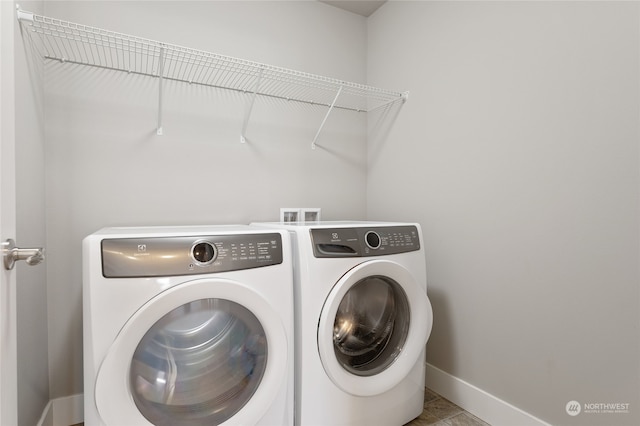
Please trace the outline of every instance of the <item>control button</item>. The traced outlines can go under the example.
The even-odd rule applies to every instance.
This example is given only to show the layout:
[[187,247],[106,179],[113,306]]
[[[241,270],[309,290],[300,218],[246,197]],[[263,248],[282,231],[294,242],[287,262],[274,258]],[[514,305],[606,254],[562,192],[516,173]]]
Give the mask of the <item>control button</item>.
[[365,241],[367,246],[372,249],[377,249],[381,246],[381,241],[380,237],[377,233],[373,231],[370,231],[365,234]]
[[191,254],[197,265],[201,266],[205,266],[211,264],[215,259],[217,255],[217,251],[215,246],[211,243],[207,241],[199,241],[194,244],[191,250]]

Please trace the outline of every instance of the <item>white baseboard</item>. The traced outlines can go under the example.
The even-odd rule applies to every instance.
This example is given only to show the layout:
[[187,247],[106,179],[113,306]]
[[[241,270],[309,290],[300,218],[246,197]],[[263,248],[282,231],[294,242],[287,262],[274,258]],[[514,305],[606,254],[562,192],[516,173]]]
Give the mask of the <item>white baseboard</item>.
[[37,426],[69,426],[84,422],[83,393],[69,396],[58,398],[49,401],[45,408]]
[[530,426],[550,426],[549,424],[526,412],[484,391],[473,385],[447,373],[427,363],[425,381],[427,387],[479,418],[494,426],[509,425]]

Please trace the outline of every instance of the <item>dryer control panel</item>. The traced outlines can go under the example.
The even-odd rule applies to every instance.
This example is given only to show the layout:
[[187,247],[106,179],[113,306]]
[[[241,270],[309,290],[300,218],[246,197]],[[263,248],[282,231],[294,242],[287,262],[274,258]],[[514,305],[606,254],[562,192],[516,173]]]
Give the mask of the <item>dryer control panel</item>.
[[226,235],[210,235],[179,237],[119,238],[102,240],[101,244],[103,277],[110,278],[151,277],[205,274],[255,268],[279,264],[283,262],[282,241],[280,233],[260,233],[256,234]]
[[374,227],[326,228],[318,228],[310,230],[314,256],[318,258],[353,257],[378,256],[396,254],[419,250],[420,246],[419,234],[416,226],[376,226]]

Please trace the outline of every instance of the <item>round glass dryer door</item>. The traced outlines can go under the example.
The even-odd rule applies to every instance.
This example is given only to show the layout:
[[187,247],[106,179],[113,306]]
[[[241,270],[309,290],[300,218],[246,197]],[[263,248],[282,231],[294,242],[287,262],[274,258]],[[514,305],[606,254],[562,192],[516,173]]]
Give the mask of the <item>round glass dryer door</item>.
[[286,382],[290,363],[289,348],[282,315],[256,290],[234,281],[223,279],[199,279],[180,284],[157,295],[136,311],[123,327],[109,348],[97,374],[95,389],[95,402],[102,423],[112,425],[216,425],[257,424],[273,405],[274,401]]
[[318,350],[325,371],[334,384],[346,392],[358,396],[371,396],[385,392],[404,380],[423,353],[432,325],[432,310],[425,290],[405,267],[395,262],[384,260],[375,260],[362,263],[351,269],[336,283],[325,301],[318,324]]
[[232,301],[220,299],[200,299],[175,308],[155,323],[145,335],[134,352],[129,375],[130,387],[135,404],[146,419],[155,425],[218,425],[232,417],[249,401],[259,385],[264,374],[268,355],[265,332],[257,318],[249,310]]

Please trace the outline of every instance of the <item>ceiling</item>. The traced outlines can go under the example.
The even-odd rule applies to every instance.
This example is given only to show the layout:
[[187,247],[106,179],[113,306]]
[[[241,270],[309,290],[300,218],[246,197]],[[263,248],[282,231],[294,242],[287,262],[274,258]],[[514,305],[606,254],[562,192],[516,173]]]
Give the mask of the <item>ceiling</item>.
[[337,0],[333,1],[323,0],[319,0],[322,2],[342,9],[351,12],[367,17],[377,10],[380,6],[386,2],[386,0]]

